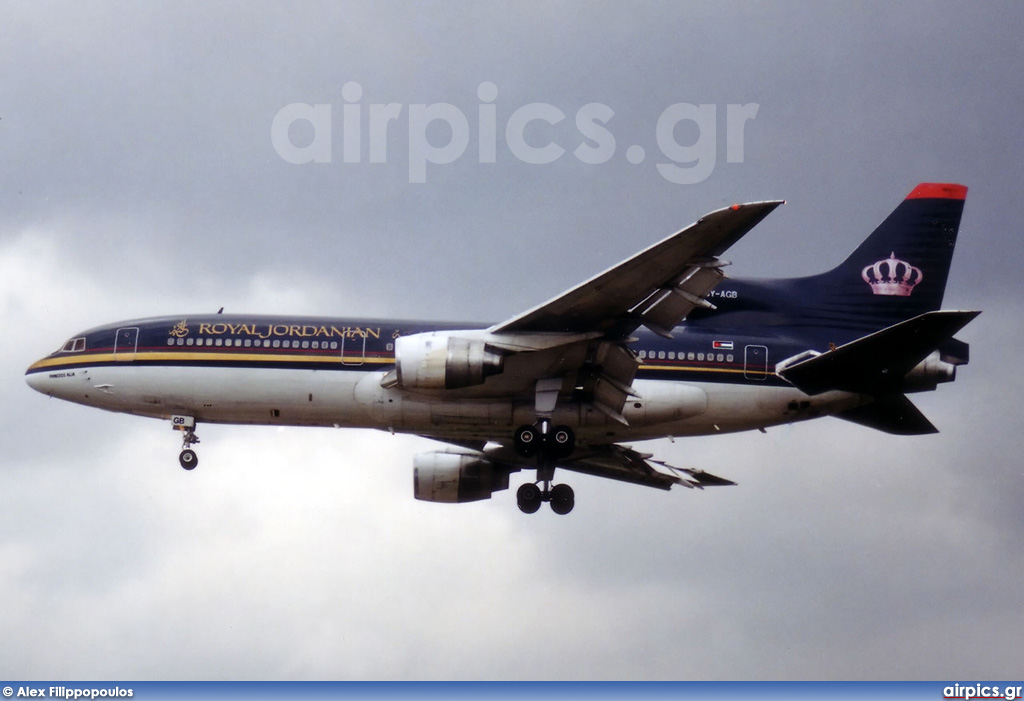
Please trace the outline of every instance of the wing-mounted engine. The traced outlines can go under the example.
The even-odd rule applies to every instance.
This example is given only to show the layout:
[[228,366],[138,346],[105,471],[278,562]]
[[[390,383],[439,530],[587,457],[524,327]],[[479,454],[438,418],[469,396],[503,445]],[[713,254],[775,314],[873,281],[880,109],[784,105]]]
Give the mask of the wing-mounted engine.
[[446,452],[439,451],[417,454],[414,459],[414,482],[415,498],[424,501],[451,503],[460,503],[490,499],[494,492],[509,488],[509,470],[496,465],[478,453]]
[[482,339],[471,338],[450,332],[431,332],[399,337],[395,342],[396,372],[395,379],[398,385],[404,389],[427,390],[464,388],[483,384],[487,377],[501,373],[504,367],[504,356],[499,350]]

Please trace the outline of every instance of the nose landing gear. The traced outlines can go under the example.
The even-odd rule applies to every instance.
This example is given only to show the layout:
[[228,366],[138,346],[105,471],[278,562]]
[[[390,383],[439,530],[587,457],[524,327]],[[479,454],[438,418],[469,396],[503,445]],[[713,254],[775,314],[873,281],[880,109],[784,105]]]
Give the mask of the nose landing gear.
[[198,464],[198,457],[195,451],[189,447],[195,444],[199,444],[200,440],[195,433],[195,421],[193,417],[175,416],[172,419],[172,427],[176,430],[183,431],[183,436],[182,449],[179,455],[179,463],[182,468],[189,471],[193,470]]

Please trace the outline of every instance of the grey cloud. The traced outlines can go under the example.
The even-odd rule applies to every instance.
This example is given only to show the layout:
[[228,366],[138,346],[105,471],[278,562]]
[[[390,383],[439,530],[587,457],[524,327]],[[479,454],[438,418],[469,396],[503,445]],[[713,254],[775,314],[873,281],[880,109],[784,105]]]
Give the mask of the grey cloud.
[[[0,36],[0,267],[5,453],[0,479],[0,629],[0,674],[12,678],[1012,678],[1019,668],[1022,553],[1019,380],[1009,364],[1024,335],[1016,311],[1021,288],[1016,189],[1021,179],[1020,100],[1024,87],[1013,2],[975,13],[954,2],[842,7],[786,2],[629,5],[539,3],[516,7],[335,4],[78,8],[74,3],[11,8]],[[945,303],[986,312],[961,333],[974,353],[955,384],[914,399],[944,432],[934,437],[896,439],[831,419],[749,435],[653,442],[659,458],[737,479],[738,488],[667,494],[578,476],[572,517],[521,517],[509,492],[481,504],[446,507],[412,500],[411,457],[433,443],[369,432],[203,426],[202,467],[188,475],[174,463],[179,441],[166,425],[49,401],[23,386],[23,368],[77,330],[115,319],[218,308],[497,321],[545,300],[722,205],[779,197],[790,201],[728,253],[738,276],[801,275],[837,264],[920,180],[956,180],[971,187]],[[566,122],[529,138],[555,138],[568,153],[550,166],[522,164],[501,143],[496,164],[479,164],[474,140],[454,164],[429,167],[424,185],[408,184],[408,104],[452,103],[474,122],[481,82],[496,84],[498,123],[528,102],[548,102],[567,114]],[[659,175],[654,126],[665,107],[678,102],[718,105],[758,103],[741,163],[727,163],[720,120],[715,170],[699,185],[676,186]],[[389,137],[387,164],[341,162],[342,86],[352,80],[363,86],[362,105],[395,102],[406,106]],[[294,102],[334,106],[333,162],[293,166],[275,154],[269,132],[275,113]],[[600,166],[578,162],[573,114],[589,101],[612,107],[616,155]],[[631,144],[648,154],[639,166],[624,158]]]

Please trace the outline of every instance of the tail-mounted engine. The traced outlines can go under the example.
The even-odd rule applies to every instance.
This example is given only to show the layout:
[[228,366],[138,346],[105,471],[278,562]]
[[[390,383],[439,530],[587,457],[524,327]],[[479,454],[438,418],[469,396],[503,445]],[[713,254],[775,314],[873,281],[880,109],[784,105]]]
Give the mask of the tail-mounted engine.
[[509,471],[498,467],[482,456],[475,454],[448,452],[427,452],[414,456],[414,482],[415,498],[424,501],[451,503],[460,503],[490,499],[493,492],[509,488]]
[[[948,353],[941,349],[932,352],[905,376],[903,391],[909,392],[927,390],[934,390],[938,384],[955,381],[957,367],[967,363],[965,352],[963,357]],[[962,344],[965,349],[967,344]]]
[[499,351],[482,340],[466,338],[443,332],[431,332],[399,337],[395,343],[397,384],[404,389],[456,389],[483,384],[487,377],[501,373],[503,369],[504,357]]

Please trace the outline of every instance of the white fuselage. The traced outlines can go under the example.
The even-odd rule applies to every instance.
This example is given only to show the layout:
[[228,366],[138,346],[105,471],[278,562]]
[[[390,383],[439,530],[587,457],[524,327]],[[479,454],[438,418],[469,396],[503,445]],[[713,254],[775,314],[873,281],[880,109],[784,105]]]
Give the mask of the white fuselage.
[[[143,365],[124,364],[77,368],[30,375],[27,382],[37,391],[66,400],[103,409],[165,419],[175,415],[193,416],[197,422],[241,424],[360,427],[426,435],[455,440],[481,440],[510,433],[515,426],[534,421],[534,406],[528,403],[481,398],[449,400],[444,391],[418,392],[382,387],[385,371],[360,369],[344,370]],[[633,382],[639,397],[626,403],[622,413],[628,426],[583,404],[560,405],[551,420],[574,428],[581,443],[595,441],[642,440],[670,436],[691,436],[756,429],[834,413],[865,403],[860,395],[832,391],[813,397],[791,387],[642,379]]]

